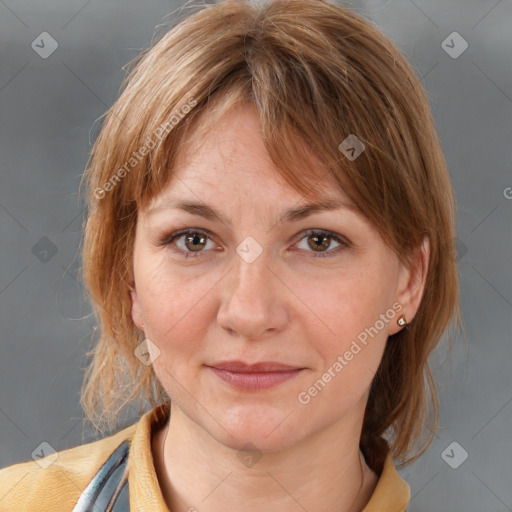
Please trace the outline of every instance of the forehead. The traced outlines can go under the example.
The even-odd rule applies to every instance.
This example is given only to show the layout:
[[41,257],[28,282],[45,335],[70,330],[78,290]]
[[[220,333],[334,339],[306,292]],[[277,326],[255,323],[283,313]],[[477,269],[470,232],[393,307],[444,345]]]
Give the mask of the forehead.
[[[212,115],[206,109],[190,126],[177,153],[166,185],[139,210],[144,223],[170,218],[187,213],[214,222],[220,222],[231,230],[238,224],[249,227],[274,226],[302,220],[315,213],[330,212],[354,222],[364,222],[360,226],[368,224],[366,217],[335,177],[302,140],[294,139],[306,153],[303,158],[293,157],[286,164],[287,174],[276,168],[266,146],[257,107],[253,104],[240,104],[218,116]],[[302,189],[295,184],[295,179],[302,184]]]
[[[161,198],[173,191],[178,194],[193,193],[192,189],[212,194],[216,197],[231,196],[235,193],[256,196],[263,193],[267,200],[273,198],[277,201],[287,198],[293,201],[307,196],[298,192],[287,182],[273,164],[264,142],[258,111],[254,104],[243,104],[229,110],[218,119],[205,113],[200,121],[187,136],[176,156],[171,178],[166,188],[151,202],[154,206]],[[318,195],[349,199],[332,175],[311,152],[311,163],[308,167],[309,174],[315,177],[315,187],[309,199],[318,199]]]
[[214,221],[219,220],[230,227],[236,219],[246,218],[249,223],[269,216],[276,222],[296,221],[318,212],[343,209],[356,214],[361,213],[328,172],[319,164],[310,170],[317,175],[315,194],[307,195],[301,194],[286,182],[273,165],[263,140],[257,111],[251,107],[231,111],[210,129],[201,126],[187,142],[184,151],[178,156],[171,180],[165,188],[151,203],[148,209],[148,218],[161,211],[180,210]]

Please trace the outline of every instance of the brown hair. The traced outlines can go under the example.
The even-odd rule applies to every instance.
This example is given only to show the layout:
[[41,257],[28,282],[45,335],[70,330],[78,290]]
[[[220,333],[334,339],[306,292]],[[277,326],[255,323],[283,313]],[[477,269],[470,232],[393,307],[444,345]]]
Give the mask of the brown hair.
[[[415,460],[429,446],[438,423],[438,399],[427,359],[453,319],[460,322],[457,269],[454,256],[455,210],[452,189],[424,89],[400,51],[372,24],[350,10],[322,0],[275,0],[260,4],[245,0],[227,0],[201,7],[174,26],[136,60],[124,83],[120,97],[107,113],[82,181],[87,185],[88,212],[83,243],[83,279],[89,291],[100,326],[100,336],[85,375],[81,401],[87,419],[102,433],[104,421],[110,430],[115,427],[119,411],[136,399],[148,401],[151,407],[169,401],[151,366],[143,366],[133,354],[142,337],[132,320],[129,284],[133,282],[132,253],[138,208],[144,208],[171,179],[177,153],[195,124],[205,127],[242,102],[254,102],[259,112],[265,145],[278,172],[295,190],[308,197],[315,197],[319,177],[311,172],[313,160],[319,161],[378,230],[383,239],[406,265],[426,236],[430,243],[430,257],[422,302],[412,323],[389,339],[369,394],[360,445],[371,468],[381,467],[385,450],[406,464]],[[408,458],[412,443],[420,437],[429,404],[433,404],[434,422],[429,439],[415,456]],[[366,147],[354,161],[346,157],[338,145],[353,133]]]

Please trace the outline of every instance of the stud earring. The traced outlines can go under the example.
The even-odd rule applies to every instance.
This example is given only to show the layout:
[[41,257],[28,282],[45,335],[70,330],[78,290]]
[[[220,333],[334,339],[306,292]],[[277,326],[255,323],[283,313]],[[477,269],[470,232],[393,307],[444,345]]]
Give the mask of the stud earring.
[[407,326],[408,324],[406,320],[405,315],[402,315],[398,318],[397,323],[398,325],[402,327]]

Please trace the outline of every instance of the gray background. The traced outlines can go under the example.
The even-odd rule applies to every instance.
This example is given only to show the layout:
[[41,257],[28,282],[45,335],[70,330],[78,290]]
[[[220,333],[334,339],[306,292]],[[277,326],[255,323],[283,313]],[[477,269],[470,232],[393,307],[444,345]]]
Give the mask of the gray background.
[[[77,276],[83,207],[77,196],[80,177],[99,126],[97,120],[115,100],[124,73],[121,68],[151,42],[156,26],[171,24],[173,17],[164,17],[184,3],[180,1],[40,1],[0,0],[0,229],[0,313],[1,317],[0,398],[0,467],[27,460],[43,440],[59,451],[97,438],[89,430],[82,431],[82,414],[77,400],[95,324]],[[411,487],[410,512],[445,511],[512,511],[512,426],[511,345],[511,241],[512,179],[511,170],[512,58],[512,4],[506,0],[376,0],[352,3],[352,8],[370,18],[403,50],[426,87],[456,193],[458,212],[458,256],[463,314],[469,342],[468,353],[461,335],[456,337],[451,358],[441,349],[432,356],[440,398],[440,427],[430,447],[417,462],[398,471]],[[455,60],[440,45],[455,30],[467,41],[469,48]],[[44,31],[58,41],[58,49],[45,60],[30,45]],[[128,426],[139,417],[134,407],[121,422]],[[469,457],[455,470],[445,462],[460,463],[464,449]]]

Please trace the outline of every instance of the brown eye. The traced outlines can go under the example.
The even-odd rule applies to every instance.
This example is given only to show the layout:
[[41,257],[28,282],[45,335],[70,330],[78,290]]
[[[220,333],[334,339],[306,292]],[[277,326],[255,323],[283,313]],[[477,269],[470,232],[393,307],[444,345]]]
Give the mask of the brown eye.
[[328,248],[330,244],[330,235],[325,236],[325,235],[312,234],[307,237],[308,245],[315,251],[321,251]]
[[[344,249],[351,246],[350,242],[344,238],[336,234],[321,230],[310,230],[301,238],[299,242],[305,239],[307,240],[307,246],[304,250],[308,252],[314,252],[313,257],[330,257],[335,255]],[[339,245],[329,250],[334,240]]]
[[168,237],[161,241],[161,245],[167,246],[175,253],[186,258],[191,257],[196,257],[200,256],[211,239],[207,233],[197,230],[185,230],[174,233]]
[[185,237],[185,243],[186,247],[192,251],[197,252],[204,248],[207,242],[208,237],[195,232]]

